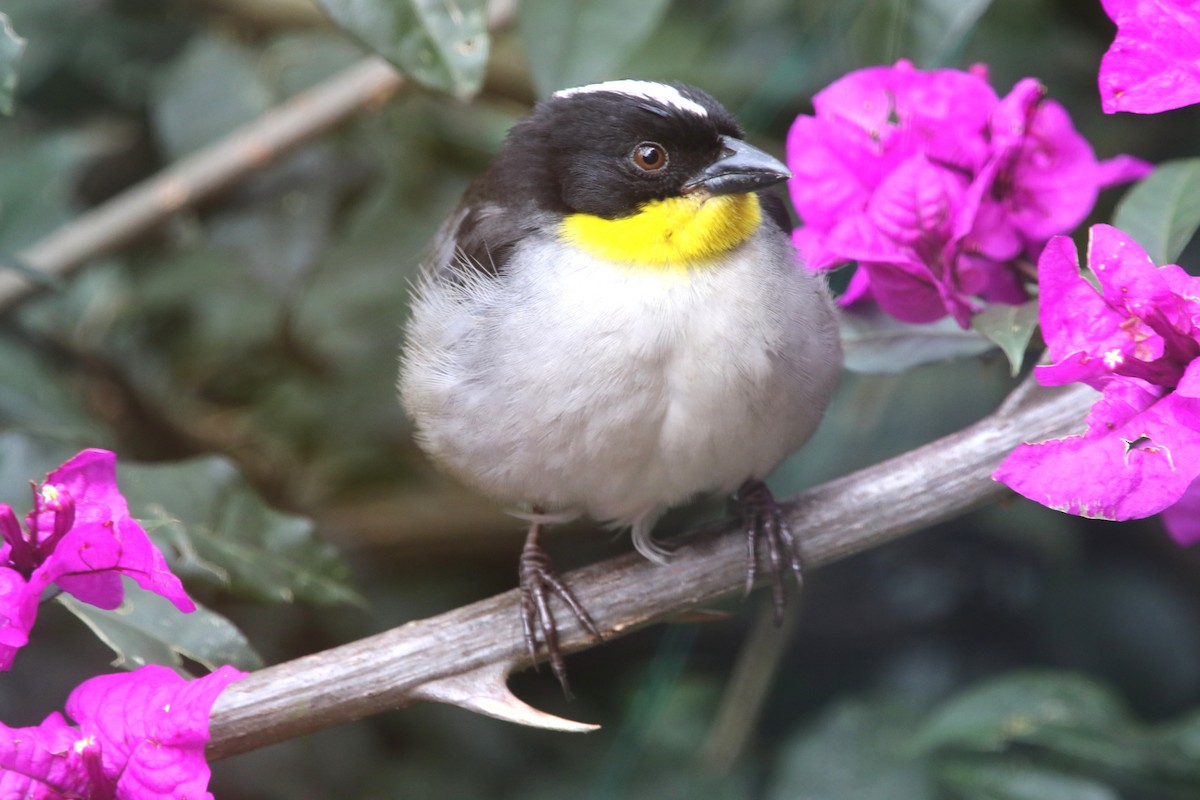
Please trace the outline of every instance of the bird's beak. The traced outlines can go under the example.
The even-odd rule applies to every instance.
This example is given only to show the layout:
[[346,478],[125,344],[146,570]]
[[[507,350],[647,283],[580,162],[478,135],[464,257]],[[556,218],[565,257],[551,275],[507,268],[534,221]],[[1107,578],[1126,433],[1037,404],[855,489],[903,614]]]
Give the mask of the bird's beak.
[[720,156],[683,185],[683,192],[688,193],[702,190],[714,195],[733,194],[753,191],[774,185],[793,176],[783,163],[761,150],[750,145],[739,139],[722,135],[722,151]]

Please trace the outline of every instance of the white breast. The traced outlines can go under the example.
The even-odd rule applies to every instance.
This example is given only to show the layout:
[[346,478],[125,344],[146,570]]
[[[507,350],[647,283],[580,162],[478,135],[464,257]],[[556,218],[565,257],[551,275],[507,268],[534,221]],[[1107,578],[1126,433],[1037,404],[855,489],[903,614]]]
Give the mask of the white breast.
[[598,519],[647,527],[659,513],[701,491],[730,491],[749,478],[761,478],[811,435],[831,394],[841,362],[836,329],[823,279],[796,266],[786,238],[764,230],[717,264],[678,274],[607,263],[584,253],[538,240],[514,255],[527,267],[499,280],[487,277],[462,288],[433,283],[424,288],[415,304],[401,378],[402,395],[422,443],[433,458],[465,482],[505,501],[585,512]]

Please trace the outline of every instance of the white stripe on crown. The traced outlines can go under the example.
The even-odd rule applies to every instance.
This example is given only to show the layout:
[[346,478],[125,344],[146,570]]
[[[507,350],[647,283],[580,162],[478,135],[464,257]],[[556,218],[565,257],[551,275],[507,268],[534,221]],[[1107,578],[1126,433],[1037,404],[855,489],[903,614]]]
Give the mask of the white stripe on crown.
[[701,117],[708,117],[708,112],[702,105],[686,97],[675,88],[665,84],[648,81],[624,79],[598,83],[561,90],[554,93],[553,97],[559,99],[592,92],[611,92],[650,100],[665,106],[692,113]]

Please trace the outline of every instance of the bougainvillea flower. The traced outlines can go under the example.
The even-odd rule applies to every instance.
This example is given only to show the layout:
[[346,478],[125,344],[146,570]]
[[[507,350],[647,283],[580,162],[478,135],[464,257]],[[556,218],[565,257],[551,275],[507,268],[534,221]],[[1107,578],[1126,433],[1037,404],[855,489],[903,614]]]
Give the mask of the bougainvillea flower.
[[0,669],[9,669],[16,649],[24,644],[35,620],[38,604],[45,589],[53,583],[82,601],[107,609],[117,608],[123,599],[122,575],[128,576],[142,587],[165,597],[184,613],[195,609],[177,577],[170,571],[163,556],[139,524],[129,515],[127,503],[117,488],[114,454],[106,450],[85,450],[47,475],[45,482],[34,490],[34,506],[21,527],[11,507],[0,503],[0,532],[5,542],[0,554],[6,561],[0,565]]
[[73,727],[58,713],[51,714],[40,726],[12,729],[0,724],[0,797],[38,798],[45,800],[139,800],[212,799],[207,787],[211,773],[203,754],[209,735],[209,713],[218,695],[229,685],[247,675],[227,665],[202,678],[189,681],[167,668],[151,664],[131,673],[100,676],[84,682],[73,691],[67,702],[67,713],[77,723]]
[[1180,500],[1162,512],[1162,518],[1168,532],[1176,542],[1182,545],[1190,545],[1200,542],[1200,479],[1193,482]]
[[27,581],[20,573],[10,567],[0,567],[0,670],[10,669],[17,651],[26,644],[36,610],[36,597],[32,605],[32,614],[27,599],[29,594]]
[[1101,187],[1145,176],[1151,165],[1129,157],[1098,163],[1089,144],[1075,131],[1064,108],[1046,97],[1043,87],[1031,78],[1021,81],[1001,100],[987,83],[986,69],[921,71],[905,60],[893,66],[864,69],[847,75],[814,96],[815,116],[799,116],[788,134],[788,161],[794,175],[788,187],[803,224],[794,234],[794,242],[810,269],[827,269],[854,260],[861,268],[841,301],[845,305],[870,298],[899,320],[929,323],[950,313],[964,328],[986,302],[1019,303],[1026,299],[1019,262],[1035,258],[1050,236],[1074,229],[1091,210]]
[[1088,517],[1122,520],[1153,515],[1177,504],[1200,474],[1200,280],[1173,265],[1157,268],[1142,248],[1120,230],[1100,224],[1091,230],[1087,262],[1098,283],[1098,290],[1081,274],[1076,249],[1067,237],[1056,237],[1046,246],[1038,265],[1041,295],[1040,320],[1051,363],[1034,369],[1039,381],[1047,386],[1081,381],[1103,392],[1088,416],[1085,433],[1019,447],[1007,457],[993,476],[1023,495],[1052,508]]
[[89,791],[89,777],[84,762],[79,731],[67,723],[60,713],[55,712],[46,718],[40,726],[12,729],[0,723],[0,798],[35,798],[39,800],[58,800],[62,798],[91,798]]
[[1192,0],[1101,0],[1105,11],[1118,27],[1116,38],[1102,59],[1099,74],[1099,85],[1103,110],[1107,113],[1122,111],[1141,113],[1155,113],[1200,102],[1200,4]]

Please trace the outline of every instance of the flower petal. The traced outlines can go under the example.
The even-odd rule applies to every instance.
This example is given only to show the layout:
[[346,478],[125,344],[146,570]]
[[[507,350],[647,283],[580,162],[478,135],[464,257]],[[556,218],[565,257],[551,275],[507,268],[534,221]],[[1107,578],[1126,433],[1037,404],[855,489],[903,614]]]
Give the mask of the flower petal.
[[1101,174],[1092,147],[1075,128],[1066,110],[1054,100],[1043,99],[1032,113],[1027,132],[1015,151],[1016,158],[1006,172],[1008,193],[1004,200],[1011,222],[1031,244],[1046,242],[1051,236],[1071,231],[1081,223],[1095,204],[1101,184]]
[[1108,417],[1118,422],[1138,401],[1129,406],[1131,381],[1122,378],[1109,384],[1103,401],[1094,409],[1088,434],[1021,446],[1008,456],[993,476],[1019,493],[1050,508],[1087,517],[1120,520],[1152,516],[1176,503],[1200,473],[1200,401],[1170,393],[1112,428],[1097,423]]
[[1153,163],[1128,155],[1123,154],[1099,162],[1097,166],[1097,178],[1100,188],[1104,188],[1136,181],[1146,177],[1153,171],[1154,167]]
[[1076,130],[1063,106],[1045,97],[1045,88],[1031,77],[1019,81],[1002,101],[988,84],[986,68],[919,70],[903,59],[892,66],[853,71],[814,96],[815,115],[798,117],[788,134],[788,159],[794,175],[788,187],[805,228],[794,239],[811,268],[825,269],[849,260],[865,265],[861,281],[870,280],[881,306],[905,321],[929,322],[949,312],[962,326],[987,302],[1024,302],[1026,294],[1023,259],[1037,257],[1050,237],[1073,230],[1091,210],[1102,186],[1143,176],[1150,165],[1125,156],[1100,164],[1087,140]]
[[797,213],[805,225],[821,230],[828,230],[847,214],[861,211],[874,187],[885,173],[881,165],[882,147],[868,133],[842,120],[832,120],[800,116],[794,122],[789,132],[786,147],[788,164],[794,176],[788,182],[790,195]]
[[1177,503],[1162,511],[1162,520],[1168,532],[1175,541],[1181,545],[1188,546],[1200,542],[1200,480],[1195,480]]
[[213,703],[226,686],[246,676],[228,665],[202,678],[189,681],[167,668],[151,664],[131,673],[99,676],[84,682],[73,691],[67,702],[67,713],[78,722],[83,732],[100,743],[105,774],[116,782],[118,797],[145,800],[185,797],[194,800],[213,797],[206,789],[211,772],[204,758],[204,747],[209,738],[209,714]]
[[60,713],[52,713],[37,727],[9,728],[0,722],[0,797],[18,799],[55,800],[93,796],[87,774],[78,746],[80,733],[67,723]]
[[117,485],[115,454],[106,450],[88,449],[81,452],[47,475],[44,486],[52,486],[69,494],[75,505],[75,523],[80,523],[112,521],[129,515],[127,504]]
[[1103,0],[1104,9],[1118,26],[1117,36],[1101,61],[1099,84],[1103,110],[1107,113],[1117,112],[1154,113],[1200,102],[1200,6],[1188,0]]
[[1177,279],[1171,271],[1158,269],[1138,244],[1118,229],[1103,225],[1093,226],[1089,243],[1089,263],[1100,284],[1100,293],[1079,274],[1079,264],[1074,245],[1064,237],[1054,237],[1043,251],[1038,268],[1041,303],[1040,320],[1053,364],[1034,370],[1043,385],[1058,385],[1079,380],[1100,389],[1115,373],[1135,375],[1170,387],[1181,371],[1179,364],[1167,364],[1162,358],[1170,347],[1179,352],[1187,351],[1194,343],[1177,328],[1188,326],[1188,303],[1173,292],[1170,281]]
[[119,576],[128,575],[144,589],[160,594],[185,613],[196,609],[177,577],[170,571],[162,554],[135,520],[127,516],[114,524],[77,524],[62,540],[51,555],[35,572],[31,582],[44,586],[54,582],[82,601],[108,609],[117,608],[124,596]]

